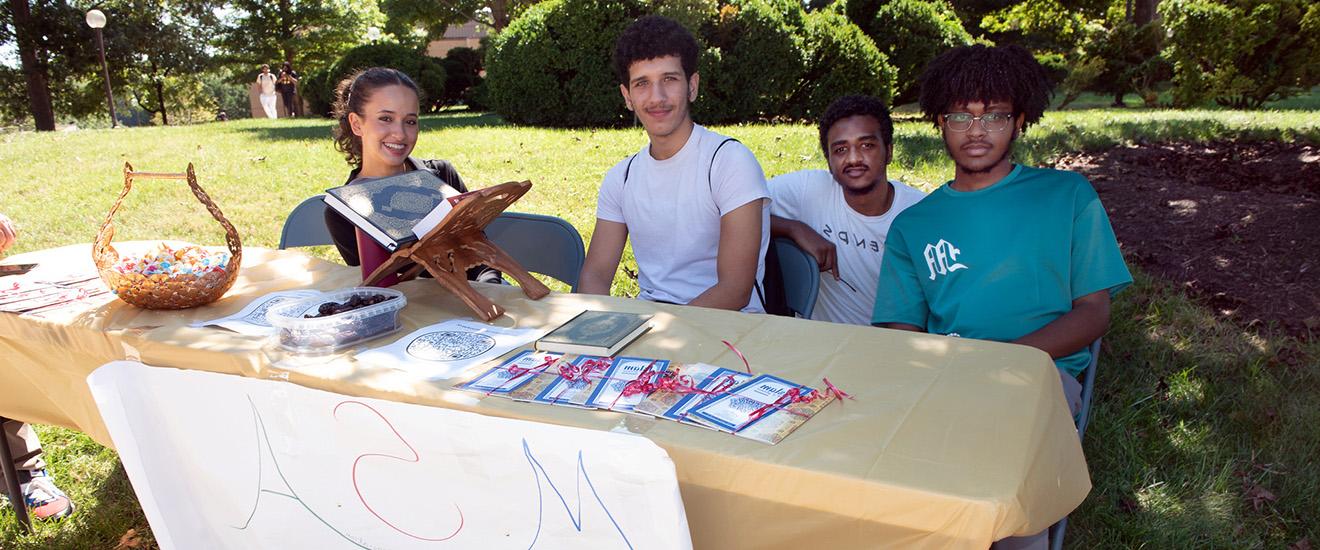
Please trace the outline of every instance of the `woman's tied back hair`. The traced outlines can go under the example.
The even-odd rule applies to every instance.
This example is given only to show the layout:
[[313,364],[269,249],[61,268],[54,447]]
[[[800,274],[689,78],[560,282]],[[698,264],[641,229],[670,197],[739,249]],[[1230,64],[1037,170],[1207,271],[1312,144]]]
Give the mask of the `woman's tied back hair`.
[[341,81],[336,88],[336,98],[332,111],[338,123],[333,132],[336,149],[344,154],[349,164],[360,168],[362,161],[362,145],[361,138],[353,133],[348,117],[349,113],[355,113],[364,118],[363,108],[373,92],[380,88],[393,85],[401,85],[410,89],[420,97],[419,88],[408,75],[395,69],[383,67],[370,67],[356,72]]

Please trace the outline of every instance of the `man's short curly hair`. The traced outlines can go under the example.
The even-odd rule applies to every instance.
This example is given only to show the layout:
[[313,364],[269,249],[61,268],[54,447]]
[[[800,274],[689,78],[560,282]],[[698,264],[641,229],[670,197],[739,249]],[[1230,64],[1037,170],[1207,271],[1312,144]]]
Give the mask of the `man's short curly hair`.
[[829,159],[828,134],[833,125],[845,118],[861,115],[872,116],[880,125],[880,131],[883,144],[887,147],[891,146],[893,142],[893,124],[889,110],[883,100],[872,96],[858,95],[848,95],[836,99],[825,111],[819,123],[819,138],[823,154]]
[[626,85],[629,80],[629,69],[633,63],[672,55],[680,59],[685,76],[689,77],[697,72],[698,45],[694,37],[685,27],[673,20],[662,16],[651,15],[639,18],[625,29],[616,41],[613,57],[613,65],[620,83]]
[[1023,129],[1040,120],[1053,95],[1053,85],[1046,70],[1027,50],[1019,46],[989,47],[980,44],[954,48],[942,54],[928,64],[921,77],[919,104],[925,116],[938,126],[938,116],[956,105],[977,101],[988,105],[994,101],[1006,101],[1011,103],[1016,113],[1024,117]]

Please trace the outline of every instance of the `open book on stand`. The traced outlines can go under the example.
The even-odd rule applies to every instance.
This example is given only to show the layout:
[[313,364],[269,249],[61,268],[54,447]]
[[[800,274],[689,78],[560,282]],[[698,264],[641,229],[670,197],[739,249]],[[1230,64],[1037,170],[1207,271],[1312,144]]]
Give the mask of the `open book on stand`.
[[390,252],[419,239],[440,222],[466,194],[462,194],[429,171],[414,170],[401,174],[342,186],[326,190],[324,200],[326,204],[365,232]]

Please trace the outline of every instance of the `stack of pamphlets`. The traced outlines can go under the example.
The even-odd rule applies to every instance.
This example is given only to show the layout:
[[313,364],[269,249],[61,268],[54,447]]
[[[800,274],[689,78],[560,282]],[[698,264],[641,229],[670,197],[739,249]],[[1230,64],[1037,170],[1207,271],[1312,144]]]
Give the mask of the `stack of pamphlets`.
[[721,431],[768,444],[777,444],[832,401],[834,395],[770,375],[755,375],[705,364],[682,365],[659,359],[562,354],[551,352],[527,350],[457,387],[463,389],[520,401],[589,409],[599,409],[645,415]]

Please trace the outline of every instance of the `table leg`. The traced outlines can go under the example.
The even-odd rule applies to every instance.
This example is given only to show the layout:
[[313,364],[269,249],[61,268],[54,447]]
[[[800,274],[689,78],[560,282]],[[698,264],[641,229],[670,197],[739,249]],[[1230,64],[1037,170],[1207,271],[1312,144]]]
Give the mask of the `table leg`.
[[[31,533],[30,519],[26,507],[26,503],[22,493],[14,460],[7,441],[0,441],[0,466],[3,470],[5,489],[16,516],[25,533]],[[12,420],[0,416],[0,427]]]

